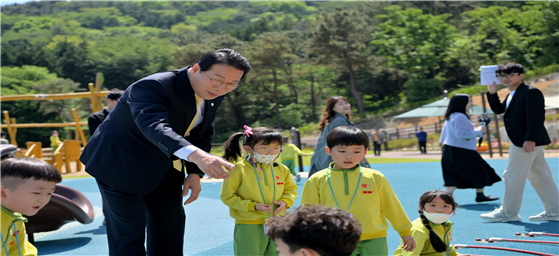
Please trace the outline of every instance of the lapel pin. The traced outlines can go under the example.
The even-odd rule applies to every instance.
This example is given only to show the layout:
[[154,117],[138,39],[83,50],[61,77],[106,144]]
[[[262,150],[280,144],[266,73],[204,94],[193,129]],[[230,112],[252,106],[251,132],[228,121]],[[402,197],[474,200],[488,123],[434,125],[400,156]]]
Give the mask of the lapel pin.
[[212,108],[214,105],[214,103],[211,103]]

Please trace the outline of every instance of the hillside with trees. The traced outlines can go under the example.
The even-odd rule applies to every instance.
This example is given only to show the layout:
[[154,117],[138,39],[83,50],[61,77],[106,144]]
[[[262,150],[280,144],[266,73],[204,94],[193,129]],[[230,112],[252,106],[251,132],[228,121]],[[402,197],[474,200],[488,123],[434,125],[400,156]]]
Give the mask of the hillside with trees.
[[[41,1],[3,6],[1,10],[1,95],[74,92],[85,91],[99,71],[105,76],[104,87],[124,89],[133,82],[152,73],[176,69],[190,65],[205,52],[220,48],[231,48],[240,51],[252,62],[253,70],[236,90],[227,95],[215,122],[216,142],[222,141],[232,132],[238,131],[243,125],[275,127],[285,129],[317,123],[325,101],[330,96],[342,95],[349,99],[357,123],[387,113],[399,113],[427,102],[441,95],[443,90],[450,91],[479,84],[479,66],[511,61],[519,62],[529,70],[527,76],[559,70],[559,1],[500,2],[437,1],[388,2],[236,1],[223,2],[207,1],[142,2],[138,1]],[[47,102],[3,102],[1,110],[7,110],[21,123],[62,122],[71,121],[70,108],[78,108],[80,116],[85,117],[92,112],[86,99]],[[18,130],[18,142],[48,140],[48,128]]]

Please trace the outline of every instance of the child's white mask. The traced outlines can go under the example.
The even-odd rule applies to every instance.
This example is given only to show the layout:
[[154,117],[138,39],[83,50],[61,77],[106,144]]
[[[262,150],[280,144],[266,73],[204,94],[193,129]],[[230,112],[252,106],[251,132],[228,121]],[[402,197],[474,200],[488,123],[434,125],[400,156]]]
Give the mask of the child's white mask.
[[256,161],[261,163],[264,164],[270,164],[276,160],[279,156],[279,154],[275,155],[263,155],[256,152],[250,148],[251,152],[252,152],[252,156]]
[[444,223],[446,221],[452,216],[452,213],[448,214],[436,213],[429,213],[424,210],[423,209],[423,213],[425,217],[433,223],[438,224]]

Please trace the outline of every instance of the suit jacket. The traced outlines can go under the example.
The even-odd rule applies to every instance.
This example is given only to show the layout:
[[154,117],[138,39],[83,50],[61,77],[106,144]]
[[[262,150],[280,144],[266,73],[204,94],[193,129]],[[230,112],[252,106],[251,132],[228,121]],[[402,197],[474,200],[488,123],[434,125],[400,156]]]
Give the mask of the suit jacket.
[[89,131],[90,135],[94,135],[93,134],[98,127],[104,120],[108,115],[109,113],[109,111],[105,108],[101,110],[93,113],[88,116],[88,123]]
[[[134,83],[127,88],[115,107],[97,129],[84,149],[80,159],[86,166],[86,171],[99,181],[120,191],[139,196],[150,193],[161,182],[172,165],[172,161],[178,158],[172,154],[182,147],[192,144],[205,151],[209,152],[211,148],[211,139],[213,135],[213,122],[217,108],[220,106],[223,97],[205,101],[204,117],[203,122],[192,129],[187,140],[183,136],[196,113],[195,94],[191,86],[186,67],[180,70],[153,74]],[[189,174],[193,173],[204,174],[194,163],[184,161]]]
[[497,93],[493,94],[487,93],[487,98],[493,112],[497,114],[504,113],[503,117],[507,133],[512,143],[518,147],[522,147],[525,141],[534,141],[537,146],[550,144],[550,139],[544,125],[545,117],[545,111],[544,98],[542,93],[539,89],[522,83],[516,90],[510,103],[508,108],[506,108],[506,103],[510,94],[507,95],[503,102],[500,101]]

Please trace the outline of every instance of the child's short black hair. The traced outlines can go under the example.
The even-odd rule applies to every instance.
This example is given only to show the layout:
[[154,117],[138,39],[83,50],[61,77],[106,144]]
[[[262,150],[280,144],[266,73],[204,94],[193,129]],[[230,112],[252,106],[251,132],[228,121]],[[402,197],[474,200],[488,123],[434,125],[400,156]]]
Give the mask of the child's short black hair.
[[284,215],[279,215],[271,219],[271,222],[265,224],[268,228],[267,235],[274,239],[280,239],[288,245],[291,253],[303,248],[308,248],[314,250],[322,256],[348,256],[352,254],[356,247],[361,235],[361,224],[347,212],[338,208],[334,208],[321,205],[303,205],[295,210],[291,211]]
[[335,146],[355,146],[364,145],[365,149],[369,149],[369,138],[367,134],[359,128],[348,126],[339,126],[330,131],[326,139],[327,145],[331,150]]
[[525,69],[524,68],[521,64],[513,62],[511,62],[507,63],[498,65],[498,67],[495,72],[496,72],[497,75],[504,74],[509,74],[514,73],[523,74],[525,73]]
[[13,191],[27,179],[41,180],[58,183],[62,182],[62,177],[58,170],[51,165],[41,159],[24,157],[22,158],[9,158],[2,160],[0,168],[2,186]]

